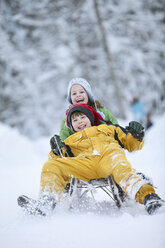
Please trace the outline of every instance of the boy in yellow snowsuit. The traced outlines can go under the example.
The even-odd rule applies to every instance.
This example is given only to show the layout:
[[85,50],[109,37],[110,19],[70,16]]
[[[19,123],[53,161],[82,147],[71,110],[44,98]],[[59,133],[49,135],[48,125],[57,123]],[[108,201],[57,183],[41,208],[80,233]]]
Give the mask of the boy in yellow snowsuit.
[[67,125],[75,131],[77,132],[64,140],[66,146],[70,148],[73,155],[73,157],[65,157],[55,156],[52,151],[48,160],[43,166],[41,176],[41,192],[48,192],[48,194],[55,198],[63,193],[66,185],[73,176],[79,179],[86,181],[93,179],[106,178],[110,175],[113,175],[114,179],[117,183],[129,197],[144,205],[149,214],[153,213],[157,208],[161,207],[163,201],[155,192],[154,188],[148,180],[142,173],[138,173],[131,165],[128,161],[124,152],[123,148],[128,150],[130,152],[142,149],[144,142],[144,134],[142,124],[133,121],[126,130],[118,125],[105,125],[107,124],[98,125],[98,120],[102,120],[101,116],[96,111],[86,104],[78,104],[72,106],[67,113]]

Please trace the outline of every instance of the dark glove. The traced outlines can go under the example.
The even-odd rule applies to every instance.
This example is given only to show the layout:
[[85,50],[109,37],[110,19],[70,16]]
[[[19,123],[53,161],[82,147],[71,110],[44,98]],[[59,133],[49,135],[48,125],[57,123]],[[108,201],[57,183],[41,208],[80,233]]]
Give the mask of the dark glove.
[[61,155],[62,150],[65,146],[64,141],[63,143],[58,135],[54,135],[50,140],[50,145],[52,150],[55,155]]
[[142,141],[142,140],[144,136],[144,128],[141,123],[134,121],[132,121],[128,124],[130,125],[126,127],[126,130],[132,134],[137,140]]

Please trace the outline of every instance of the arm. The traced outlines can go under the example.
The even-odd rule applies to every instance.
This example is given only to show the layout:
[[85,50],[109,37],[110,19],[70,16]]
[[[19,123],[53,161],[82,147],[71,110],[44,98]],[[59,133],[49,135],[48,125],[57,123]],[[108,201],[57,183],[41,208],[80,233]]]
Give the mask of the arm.
[[100,112],[101,116],[103,112],[104,117],[103,118],[107,121],[111,121],[113,125],[114,124],[118,124],[118,121],[117,120],[107,108],[98,108],[98,112]]
[[65,142],[61,140],[59,135],[54,135],[50,140],[51,151],[55,156],[66,157],[72,157],[74,156],[69,146],[65,144]]
[[120,127],[121,126],[116,126],[114,133],[114,136],[115,138],[122,147],[126,149],[130,152],[137,150],[138,150],[142,149],[144,142],[144,128],[140,123],[136,122],[132,121],[134,122],[130,122],[128,127],[124,128]]
[[66,126],[66,118],[62,121],[60,129],[60,137],[63,142],[66,138],[75,133],[75,132]]

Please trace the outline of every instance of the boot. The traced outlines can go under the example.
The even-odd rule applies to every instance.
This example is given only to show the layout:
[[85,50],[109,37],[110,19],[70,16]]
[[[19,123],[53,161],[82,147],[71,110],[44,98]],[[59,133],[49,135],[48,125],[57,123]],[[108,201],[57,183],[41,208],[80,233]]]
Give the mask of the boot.
[[44,195],[40,196],[39,200],[35,200],[24,195],[22,195],[18,197],[17,201],[19,206],[23,208],[25,211],[27,213],[31,215],[38,215],[45,216],[52,212],[56,205],[56,202],[54,198],[48,195]]
[[43,196],[39,196],[41,197],[39,198],[37,206],[39,210],[40,209],[44,214],[45,212],[45,215],[47,215],[53,211],[56,205],[56,202],[54,198],[48,195],[41,195]]
[[165,201],[161,199],[158,195],[154,193],[151,193],[147,195],[144,199],[144,203],[146,211],[151,215],[157,212],[159,208],[160,209],[163,206],[165,206]]

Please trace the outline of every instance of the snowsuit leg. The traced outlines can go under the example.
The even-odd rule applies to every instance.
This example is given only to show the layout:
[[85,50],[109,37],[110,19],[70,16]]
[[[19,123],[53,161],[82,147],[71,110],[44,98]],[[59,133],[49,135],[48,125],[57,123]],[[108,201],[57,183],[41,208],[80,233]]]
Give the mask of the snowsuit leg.
[[[109,149],[109,147],[107,147],[101,157],[98,168],[97,173],[100,177],[105,177],[108,175],[112,174],[114,178],[114,179],[117,183],[130,198],[135,199],[139,202],[143,204],[143,202],[142,198],[146,195],[154,192],[154,190],[150,183],[149,179],[145,177],[142,173],[137,172],[131,165],[128,161],[125,155],[125,152],[119,147],[114,148],[113,144],[113,149]],[[139,191],[141,188],[141,186],[143,190],[140,191],[140,193],[136,199],[136,195]],[[149,185],[145,188],[144,185]]]
[[66,185],[70,180],[72,176],[73,176],[79,179],[86,181],[93,179],[98,178],[96,171],[96,166],[95,166],[98,162],[98,156],[91,156],[87,158],[85,157],[78,158],[80,157],[72,157],[53,159],[49,159],[43,166],[41,176],[41,191],[47,191],[52,194],[56,193],[58,194],[62,194]]

